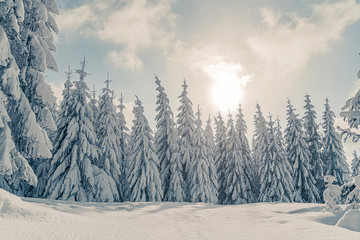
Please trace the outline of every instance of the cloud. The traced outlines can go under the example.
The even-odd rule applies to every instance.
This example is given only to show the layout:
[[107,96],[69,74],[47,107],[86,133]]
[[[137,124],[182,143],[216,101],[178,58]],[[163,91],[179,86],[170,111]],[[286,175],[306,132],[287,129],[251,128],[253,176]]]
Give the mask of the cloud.
[[86,36],[94,37],[107,42],[115,44],[117,49],[109,52],[108,59],[113,65],[129,70],[139,70],[142,66],[142,61],[138,56],[139,52],[151,49],[159,49],[161,52],[166,53],[169,45],[171,45],[174,38],[173,31],[175,24],[176,15],[172,12],[170,0],[148,1],[144,0],[118,1],[105,0],[105,2],[93,0],[88,4],[69,10],[62,11],[61,16],[56,18],[61,34],[65,36],[74,36],[74,33],[79,33]]
[[62,10],[59,15],[55,15],[55,19],[59,29],[60,33],[68,37],[69,37],[74,34],[80,33],[84,33],[85,32],[84,25],[93,22],[94,16],[95,18],[94,13],[90,5],[84,5],[77,8],[68,10]]
[[[325,1],[322,3],[312,5],[312,12],[310,16],[302,17],[294,12],[286,14],[279,13],[267,8],[261,10],[263,25],[263,29],[247,39],[247,41],[254,53],[264,62],[265,68],[264,74],[269,78],[276,76],[281,77],[285,80],[292,78],[305,68],[309,61],[314,55],[327,53],[332,50],[332,46],[337,40],[341,39],[341,35],[346,28],[360,19],[360,5],[354,0],[347,0],[333,2]],[[278,72],[281,72],[281,76],[279,76]]]
[[143,66],[143,62],[137,56],[135,51],[131,50],[127,48],[121,51],[115,51],[115,50],[110,52],[107,57],[108,61],[112,63],[116,69],[117,68],[122,67],[127,70],[137,70],[142,69]]

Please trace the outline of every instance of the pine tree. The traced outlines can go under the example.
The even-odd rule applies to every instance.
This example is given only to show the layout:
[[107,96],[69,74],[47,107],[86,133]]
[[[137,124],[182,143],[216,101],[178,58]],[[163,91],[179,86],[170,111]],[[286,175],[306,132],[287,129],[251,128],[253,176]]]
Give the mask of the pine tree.
[[309,94],[305,94],[305,105],[304,107],[305,111],[303,119],[304,126],[305,132],[305,140],[309,147],[310,154],[310,158],[309,165],[310,163],[311,172],[316,181],[316,185],[321,199],[323,194],[322,194],[325,189],[324,177],[324,169],[323,171],[324,165],[322,158],[321,160],[321,156],[322,140],[320,135],[318,132],[318,125],[316,122],[316,113],[313,109],[314,107],[311,102]]
[[135,106],[133,110],[135,117],[132,128],[130,137],[131,147],[129,159],[129,181],[130,201],[140,202],[141,201],[161,201],[163,197],[162,188],[159,171],[159,164],[153,141],[152,131],[144,114],[144,110],[141,101],[137,98],[135,102]]
[[215,119],[216,130],[215,139],[216,148],[215,149],[215,163],[217,171],[218,183],[218,200],[221,205],[224,201],[226,196],[225,194],[226,178],[225,172],[226,162],[226,138],[227,140],[226,129],[225,124],[223,120],[220,112],[218,112],[218,116]]
[[323,141],[324,145],[323,150],[323,158],[326,166],[325,169],[327,175],[333,175],[336,179],[335,184],[341,185],[347,182],[350,174],[350,170],[345,157],[340,135],[335,129],[334,122],[335,114],[330,108],[329,101],[326,97],[325,104],[325,110],[323,114],[323,126],[324,134]]
[[304,136],[303,127],[301,121],[298,117],[298,114],[295,114],[294,109],[289,100],[288,99],[287,114],[287,127],[285,130],[285,137],[287,145],[286,150],[289,161],[293,169],[292,173],[294,186],[294,201],[299,202],[316,202],[320,199],[317,189],[315,185],[315,180],[311,173],[310,168],[309,160],[310,156],[309,148],[305,140]]
[[[184,184],[182,174],[182,169],[180,159],[180,152],[177,139],[177,132],[175,126],[173,114],[169,104],[169,100],[164,88],[161,86],[161,82],[155,74],[155,82],[157,86],[156,90],[160,93],[157,96],[157,106],[156,110],[157,114],[155,118],[157,130],[155,134],[155,146],[156,152],[160,165],[160,173],[162,184],[162,188],[164,195],[164,201],[184,201],[184,193],[183,188]],[[170,190],[170,182],[172,180],[172,184]]]
[[353,154],[354,158],[352,159],[351,168],[352,173],[352,177],[356,177],[356,176],[360,175],[360,160],[358,156],[357,155],[356,151],[354,151]]
[[213,132],[211,124],[211,118],[209,114],[209,117],[206,123],[207,123],[205,128],[204,135],[205,146],[208,148],[208,157],[209,163],[208,161],[209,169],[209,179],[210,179],[212,195],[215,196],[216,200],[216,204],[218,201],[218,183],[217,172],[215,164],[215,145]]
[[188,179],[190,183],[189,185],[190,195],[190,202],[200,202],[215,203],[217,202],[217,198],[212,189],[212,184],[209,177],[209,164],[210,159],[208,159],[209,155],[209,150],[206,146],[203,134],[201,116],[200,110],[198,107],[196,123],[195,121],[196,128],[193,135],[193,141],[194,152],[192,164],[189,168],[189,172]]
[[269,140],[267,125],[265,118],[263,116],[260,105],[257,102],[256,107],[257,110],[254,116],[254,126],[255,128],[253,133],[252,146],[252,150],[253,168],[256,169],[253,173],[252,189],[254,194],[255,199],[258,199],[259,197],[261,185],[260,178],[264,173],[261,172],[261,166],[264,165],[264,162],[261,162],[262,160],[263,151]]
[[[255,175],[255,171],[252,160],[250,147],[249,144],[248,140],[246,136],[247,132],[247,128],[242,111],[241,105],[239,105],[238,113],[236,116],[236,131],[238,135],[240,143],[240,150],[243,157],[243,164],[245,177],[249,180],[250,184],[250,186],[253,181],[253,176]],[[255,200],[253,195],[253,191],[251,190],[250,196],[248,200],[248,202],[252,202]]]
[[23,189],[27,189],[30,186],[36,186],[37,182],[37,179],[32,169],[25,158],[22,155],[16,148],[13,138],[13,133],[11,128],[9,128],[10,119],[8,113],[8,105],[10,101],[17,101],[20,97],[21,91],[19,85],[20,85],[18,77],[19,70],[13,57],[10,51],[10,45],[7,37],[1,25],[1,20],[0,23],[0,102],[0,187],[15,194],[23,196],[25,193]]
[[65,84],[65,89],[63,93],[64,98],[61,104],[61,108],[58,123],[58,132],[54,146],[54,152],[49,173],[49,178],[45,190],[45,196],[52,199],[83,201],[119,201],[119,196],[116,185],[113,179],[106,174],[103,170],[94,165],[98,157],[98,148],[95,146],[96,136],[93,125],[93,118],[91,109],[87,103],[89,95],[88,88],[84,80],[88,74],[85,70],[86,63],[85,58],[81,63],[81,69],[75,71],[81,76],[79,81],[75,82],[75,90],[70,90],[71,85],[69,80]]
[[243,204],[252,201],[252,195],[251,191],[250,180],[245,172],[245,157],[243,153],[239,135],[235,130],[231,114],[229,112],[229,116],[227,124],[228,130],[227,134],[226,149],[226,156],[225,160],[226,164],[225,171],[226,180],[225,185],[225,195],[224,204]]
[[57,14],[59,13],[55,0],[50,1],[32,0],[23,0],[24,12],[24,19],[21,25],[20,32],[20,36],[26,50],[24,55],[17,61],[21,71],[21,86],[30,105],[36,116],[36,122],[47,132],[43,132],[49,148],[52,149],[51,144],[47,137],[56,131],[56,125],[54,119],[54,115],[56,111],[56,99],[50,87],[46,82],[44,72],[48,69],[58,72],[58,67],[54,58],[51,52],[57,50],[53,43],[54,40],[53,33],[58,33],[58,29],[52,13]]
[[120,193],[123,198],[123,202],[129,200],[128,181],[128,175],[129,177],[128,170],[129,165],[128,162],[128,146],[129,130],[126,125],[126,120],[123,112],[125,108],[123,101],[124,99],[122,93],[121,96],[119,100],[120,104],[117,106],[119,110],[117,114],[117,119],[120,133],[118,134],[119,142],[120,155],[118,156],[121,169],[121,177],[122,175],[121,181],[122,189]]
[[91,95],[90,99],[89,104],[92,110],[93,114],[93,118],[96,120],[98,118],[99,110],[99,104],[97,99],[96,98],[96,92],[97,92],[95,88],[95,85],[93,85],[93,90],[91,91]]
[[114,100],[114,94],[109,85],[111,81],[107,73],[107,79],[105,82],[105,87],[101,90],[101,94],[99,104],[99,111],[97,115],[96,125],[96,129],[98,140],[98,146],[101,151],[100,155],[96,162],[97,166],[105,171],[108,175],[112,177],[116,183],[119,193],[122,193],[121,171],[120,162],[121,162],[119,158],[121,155],[120,143],[119,139],[120,131],[117,120],[116,111],[113,100]]
[[281,131],[279,125],[274,128],[274,123],[272,120],[271,116],[269,116],[268,130],[268,134],[266,136],[269,140],[264,143],[264,149],[261,153],[260,157],[260,161],[263,163],[260,167],[260,171],[262,174],[260,176],[260,181],[261,185],[259,197],[259,201],[264,202],[293,202],[293,192],[294,192],[292,179],[291,172],[291,168],[286,157],[281,141]]
[[[40,80],[38,91],[34,92],[35,95],[28,99],[29,96],[24,94],[23,86],[23,82],[28,64],[32,64],[30,69],[44,69],[44,58],[41,54],[33,56],[33,58],[29,60],[29,50],[25,48],[27,43],[23,37],[24,33],[28,32],[27,28],[30,21],[29,15],[27,10],[28,0],[23,5],[23,1],[4,1],[1,6],[0,27],[5,33],[1,40],[7,42],[12,56],[15,61],[11,61],[12,66],[17,69],[18,87],[20,87],[18,96],[15,98],[8,99],[7,110],[10,121],[8,125],[12,133],[14,143],[17,149],[26,160],[51,158],[51,144],[44,129],[39,126],[36,116],[33,112],[39,112],[41,109],[42,123],[55,127],[48,111],[43,107],[41,103],[37,104],[37,109],[33,110],[28,102],[35,98],[44,98],[50,107],[54,107],[54,101],[51,90],[47,85],[41,85],[44,83],[43,74],[36,75]],[[41,3],[34,4],[36,12],[33,17],[35,18],[44,13],[42,6],[45,6]],[[30,25],[35,26],[44,19],[39,18]],[[4,47],[1,51],[8,52],[7,47]],[[34,47],[30,51],[35,52],[39,50]],[[40,27],[37,32],[40,33],[44,28]],[[28,86],[29,91],[33,86]],[[27,80],[32,81],[32,77]],[[52,24],[56,26],[55,22]]]
[[193,113],[191,100],[188,98],[188,94],[187,90],[188,86],[185,79],[182,86],[183,90],[179,97],[181,105],[178,109],[179,112],[177,116],[177,119],[180,149],[180,155],[182,160],[183,168],[183,175],[185,183],[184,189],[186,197],[186,200],[190,200],[189,189],[190,181],[187,177],[190,171],[190,166],[192,165],[194,152],[193,145],[194,140],[193,139],[193,134],[195,130],[195,117]]

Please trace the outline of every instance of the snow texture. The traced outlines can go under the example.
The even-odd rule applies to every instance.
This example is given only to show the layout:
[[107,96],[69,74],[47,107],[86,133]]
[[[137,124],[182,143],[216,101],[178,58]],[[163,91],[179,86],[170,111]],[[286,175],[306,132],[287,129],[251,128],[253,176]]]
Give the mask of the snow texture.
[[160,173],[162,184],[162,188],[164,195],[164,201],[176,201],[181,202],[185,200],[184,184],[182,166],[180,156],[180,151],[178,141],[178,133],[175,126],[173,114],[169,104],[169,100],[164,88],[159,79],[155,74],[155,82],[157,86],[156,90],[159,92],[157,96],[156,109],[157,114],[155,118],[157,131],[156,131],[154,140],[155,144],[156,153],[158,157],[160,166]]
[[285,137],[287,145],[286,148],[287,155],[291,166],[292,166],[292,172],[294,187],[294,201],[299,202],[317,202],[320,198],[317,189],[315,185],[315,180],[311,173],[309,164],[310,156],[309,148],[305,140],[304,135],[303,129],[301,121],[295,111],[295,110],[288,99],[287,112],[287,127],[285,130]]
[[135,117],[130,136],[130,142],[129,169],[129,177],[128,179],[129,183],[130,201],[140,202],[153,201],[161,201],[163,198],[162,186],[159,171],[159,164],[154,145],[152,131],[144,114],[144,110],[141,101],[137,98],[133,111]]

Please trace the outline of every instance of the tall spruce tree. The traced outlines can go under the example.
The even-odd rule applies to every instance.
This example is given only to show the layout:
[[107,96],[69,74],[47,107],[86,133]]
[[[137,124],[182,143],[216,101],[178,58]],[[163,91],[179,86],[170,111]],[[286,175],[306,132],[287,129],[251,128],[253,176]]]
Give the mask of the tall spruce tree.
[[350,170],[345,157],[340,135],[335,129],[334,122],[335,117],[335,113],[330,109],[329,101],[326,97],[325,104],[325,109],[323,115],[323,129],[324,133],[323,142],[324,146],[322,155],[326,166],[325,168],[326,172],[326,175],[330,175],[335,176],[336,180],[335,184],[341,185],[348,181],[349,181]]
[[291,173],[291,167],[288,162],[281,140],[282,140],[281,131],[279,126],[274,127],[274,123],[272,120],[271,116],[269,116],[268,130],[268,134],[266,136],[268,139],[263,146],[264,148],[260,155],[260,160],[263,164],[260,167],[260,171],[262,174],[260,176],[260,181],[261,185],[259,197],[259,201],[264,202],[293,202],[293,195],[294,191],[292,178]]
[[221,205],[224,201],[226,196],[225,194],[226,178],[225,172],[226,164],[226,144],[227,136],[226,134],[227,130],[221,114],[222,113],[218,112],[218,116],[215,119],[216,130],[215,139],[216,148],[215,149],[215,163],[217,172],[218,182],[218,200]]
[[324,176],[324,169],[323,171],[324,165],[323,161],[321,158],[322,139],[318,131],[318,125],[316,122],[316,113],[310,99],[310,95],[306,93],[305,98],[305,105],[304,107],[305,111],[303,119],[304,126],[305,132],[305,140],[309,147],[310,154],[309,165],[310,163],[311,172],[316,181],[316,185],[321,199],[323,194],[322,194],[325,189]]
[[217,203],[217,197],[212,188],[212,184],[209,177],[209,162],[211,161],[209,158],[209,150],[205,143],[203,134],[201,117],[200,108],[198,107],[195,131],[193,135],[193,145],[194,149],[193,160],[191,165],[189,169],[189,173],[188,178],[189,182],[190,202],[198,202]]
[[179,138],[180,150],[180,155],[182,160],[183,166],[184,172],[183,170],[183,175],[185,183],[184,190],[185,190],[186,200],[190,200],[189,187],[190,181],[187,177],[190,171],[190,166],[192,166],[194,151],[193,145],[194,141],[193,138],[193,134],[195,130],[195,118],[192,107],[192,101],[188,98],[188,94],[187,90],[188,86],[185,79],[182,86],[183,90],[179,97],[181,105],[178,109],[177,121]]
[[[11,61],[11,65],[16,69],[19,86],[19,93],[17,97],[8,99],[7,108],[8,115],[10,119],[8,125],[12,133],[14,143],[18,151],[30,162],[33,160],[51,158],[51,144],[45,130],[56,127],[52,118],[49,108],[55,109],[55,102],[51,90],[44,80],[43,72],[49,64],[44,61],[45,57],[43,54],[46,48],[38,45],[31,48],[26,48],[32,44],[31,39],[25,40],[24,36],[30,32],[29,27],[35,27],[31,30],[36,30],[38,35],[48,28],[44,24],[44,16],[49,15],[48,22],[48,26],[53,26],[56,28],[55,20],[50,24],[51,15],[47,13],[46,5],[40,2],[36,1],[32,3],[28,1],[4,1],[1,6],[0,27],[5,34],[1,40],[8,42],[9,47],[4,47],[1,51],[7,52],[9,48],[12,56],[15,61]],[[32,89],[34,85],[24,83],[25,77],[28,82],[34,83],[38,81],[33,97],[26,93]],[[29,4],[33,5],[33,15],[29,14]],[[32,75],[26,75],[27,70],[34,74]],[[38,99],[37,104],[33,104],[33,99]],[[49,30],[49,37],[52,34]]]
[[[56,118],[56,99],[48,83],[46,82],[44,72],[48,69],[58,72],[57,64],[51,52],[57,50],[53,43],[54,39],[53,34],[58,32],[57,24],[51,14],[58,14],[59,12],[55,0],[48,1],[34,0],[22,0],[24,9],[24,18],[20,28],[20,37],[25,51],[21,54],[17,60],[20,70],[20,75],[21,87],[27,99],[32,110],[35,114],[37,123],[40,125],[45,142],[50,151],[53,147],[49,138],[54,136],[56,131],[55,116]],[[28,158],[32,166],[37,172],[41,172],[38,168],[43,169],[44,159],[40,158]]]
[[352,173],[352,177],[356,177],[356,176],[360,175],[360,160],[356,152],[356,151],[353,152],[353,156],[354,158],[352,160],[351,167]]
[[[100,155],[98,159],[96,159],[95,163],[98,167],[103,169],[107,174],[113,178],[117,186],[119,193],[123,193],[122,186],[122,181],[120,162],[121,153],[119,135],[120,135],[120,131],[117,120],[116,109],[114,105],[114,94],[109,85],[111,81],[107,73],[107,79],[105,82],[105,87],[101,89],[101,94],[99,102],[99,111],[95,123],[98,141],[98,147],[100,150]],[[124,198],[121,196],[122,200]]]
[[124,113],[125,106],[123,101],[124,101],[123,95],[121,93],[121,96],[119,100],[119,104],[117,107],[119,110],[117,114],[117,118],[119,129],[119,136],[118,134],[119,143],[120,155],[118,156],[122,178],[121,179],[121,184],[122,188],[120,193],[121,197],[122,195],[123,201],[125,201],[129,200],[128,181],[128,175],[129,177],[128,169],[129,165],[128,161],[128,157],[129,151],[128,146],[129,130],[126,125],[126,121]]
[[155,152],[155,148],[153,140],[152,131],[144,114],[144,110],[141,102],[137,97],[133,111],[135,117],[132,128],[130,138],[131,147],[129,159],[129,181],[130,201],[140,202],[147,201],[161,201],[163,197],[162,186],[159,171],[159,164],[157,156]]
[[247,203],[252,201],[252,195],[250,183],[250,179],[248,177],[245,172],[245,157],[243,153],[240,139],[239,135],[235,129],[232,118],[230,112],[227,124],[228,130],[227,134],[226,149],[226,154],[225,163],[226,161],[225,172],[226,179],[225,186],[225,198],[223,204],[242,204]]
[[[243,157],[243,161],[244,173],[246,177],[250,182],[250,186],[253,181],[254,181],[253,177],[255,176],[255,171],[253,161],[251,156],[251,152],[248,140],[246,135],[247,133],[247,128],[246,123],[244,119],[244,115],[242,112],[241,104],[240,106],[239,104],[238,113],[236,116],[236,131],[238,135],[240,142],[240,150]],[[247,202],[251,202],[255,200],[253,195],[254,195],[252,190],[250,196],[250,197]]]
[[155,134],[155,145],[156,153],[158,157],[160,165],[160,173],[165,201],[184,201],[184,197],[185,197],[183,189],[184,184],[182,174],[182,170],[180,158],[180,150],[178,145],[177,132],[175,126],[173,114],[169,104],[169,100],[159,79],[155,74],[155,82],[157,86],[156,90],[160,93],[157,95],[156,110],[157,114],[155,118],[157,130]]
[[209,114],[209,117],[206,123],[206,125],[204,133],[204,137],[205,145],[208,149],[208,157],[209,163],[208,161],[209,169],[209,177],[211,185],[211,190],[213,195],[216,196],[216,204],[218,201],[218,185],[217,170],[215,164],[215,145],[213,132],[211,124],[211,118]]
[[88,88],[84,80],[88,74],[85,70],[86,62],[85,57],[81,62],[81,69],[75,71],[81,76],[79,81],[75,82],[75,88],[73,91],[68,87],[71,86],[69,80],[65,84],[65,89],[63,93],[64,98],[61,104],[61,108],[58,123],[58,132],[54,146],[54,154],[52,159],[49,174],[49,178],[45,190],[45,196],[52,199],[83,201],[100,201],[104,202],[111,201],[119,201],[119,196],[115,181],[110,177],[101,169],[94,165],[99,156],[97,147],[95,146],[96,136],[93,125],[93,118],[91,109],[87,103],[89,95]]
[[10,119],[8,113],[8,106],[10,102],[16,102],[20,97],[21,92],[19,80],[18,78],[19,70],[13,57],[10,50],[10,45],[7,37],[3,29],[0,20],[0,99],[0,175],[0,187],[8,191],[21,196],[25,194],[24,189],[28,189],[29,186],[36,186],[37,182],[37,179],[32,169],[27,161],[17,149],[13,140],[14,134],[12,130],[9,126],[11,120]]
[[266,121],[262,113],[260,105],[257,102],[256,107],[257,110],[254,116],[254,126],[255,128],[253,133],[252,146],[252,153],[253,163],[254,169],[258,169],[252,173],[255,175],[251,178],[253,179],[252,184],[252,188],[254,195],[255,199],[259,199],[260,190],[261,186],[260,177],[264,174],[261,170],[261,166],[263,165],[262,158],[264,148],[269,142],[268,130]]
[[294,201],[299,202],[316,202],[320,199],[316,185],[315,187],[316,182],[313,176],[312,176],[309,162],[310,160],[310,153],[309,148],[305,140],[304,135],[303,127],[301,121],[295,112],[295,110],[288,99],[287,112],[287,127],[285,130],[285,137],[287,145],[286,150],[289,161],[293,169],[292,173],[294,186]]

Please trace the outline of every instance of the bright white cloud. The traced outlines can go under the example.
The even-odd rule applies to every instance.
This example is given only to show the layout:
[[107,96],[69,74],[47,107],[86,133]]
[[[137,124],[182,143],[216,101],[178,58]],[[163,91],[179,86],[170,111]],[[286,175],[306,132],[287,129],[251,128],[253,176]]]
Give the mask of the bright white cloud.
[[127,48],[121,51],[115,51],[115,50],[110,52],[107,57],[110,63],[111,62],[115,68],[119,68],[122,67],[128,70],[138,70],[142,68],[143,67],[143,63],[137,56],[135,51],[131,50]]
[[55,15],[57,25],[61,34],[67,36],[79,33],[84,33],[85,31],[84,25],[94,21],[94,14],[92,9],[90,5],[85,5],[78,8],[67,10],[62,11],[61,10],[60,15]]
[[121,50],[114,50],[108,54],[108,60],[116,67],[122,67],[128,70],[139,70],[142,66],[142,61],[138,58],[138,53],[144,50],[157,48],[162,52],[168,52],[167,48],[173,41],[173,34],[172,32],[176,15],[172,12],[171,5],[169,0],[161,0],[154,2],[143,0],[137,0],[116,2],[107,0],[106,3],[92,0],[89,4],[73,9],[62,12],[60,17],[56,18],[60,30],[63,35],[68,36],[77,33],[98,38],[105,41],[118,45]]
[[337,40],[341,39],[341,35],[346,27],[360,20],[360,5],[354,0],[347,0],[333,2],[325,1],[320,4],[316,4],[312,5],[312,14],[307,17],[302,17],[295,13],[283,14],[277,13],[270,9],[263,9],[262,14],[264,29],[247,40],[255,54],[263,60],[265,65],[264,73],[270,79],[275,77],[287,80],[300,72],[307,64],[313,55],[325,53],[331,51],[333,43]]

